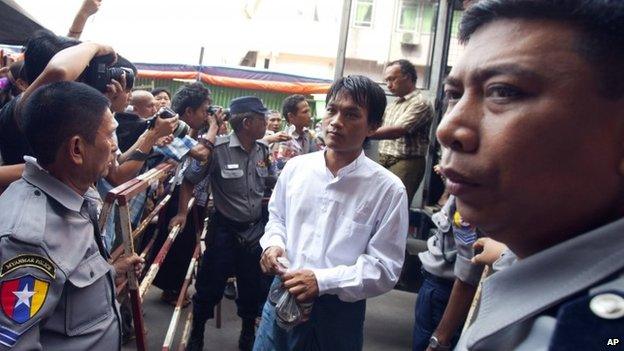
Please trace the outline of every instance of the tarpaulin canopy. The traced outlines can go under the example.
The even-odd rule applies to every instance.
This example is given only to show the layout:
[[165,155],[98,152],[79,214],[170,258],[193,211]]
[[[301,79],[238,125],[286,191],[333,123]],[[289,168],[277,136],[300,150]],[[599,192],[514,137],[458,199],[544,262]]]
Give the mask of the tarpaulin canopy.
[[36,31],[45,27],[38,23],[23,9],[12,0],[0,0],[0,44],[17,45],[23,45],[30,36]]
[[202,82],[213,85],[242,89],[261,90],[279,92],[290,94],[305,94],[326,93],[331,84],[331,80],[301,76],[277,72],[244,68],[213,66],[203,66],[189,65],[136,63],[139,78],[164,79],[195,79],[199,78]]

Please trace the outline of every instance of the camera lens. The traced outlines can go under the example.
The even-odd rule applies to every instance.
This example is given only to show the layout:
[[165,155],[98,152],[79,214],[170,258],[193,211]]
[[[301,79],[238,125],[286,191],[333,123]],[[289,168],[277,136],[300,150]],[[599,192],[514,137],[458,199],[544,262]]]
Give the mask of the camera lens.
[[178,124],[176,128],[173,133],[174,137],[185,138],[183,137],[187,135],[190,128],[186,123],[182,121],[178,121]]

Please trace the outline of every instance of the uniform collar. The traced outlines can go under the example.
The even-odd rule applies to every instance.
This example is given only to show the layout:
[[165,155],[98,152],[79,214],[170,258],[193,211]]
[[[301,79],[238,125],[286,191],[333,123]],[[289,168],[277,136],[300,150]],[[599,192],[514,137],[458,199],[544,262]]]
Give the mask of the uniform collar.
[[513,324],[535,316],[551,307],[555,306],[571,296],[586,289],[621,270],[624,266],[624,241],[621,236],[624,231],[624,218],[571,239],[521,260],[517,261],[514,265],[493,275],[483,283],[482,298],[477,318],[468,331],[467,347],[471,348],[480,341]]
[[[235,147],[239,147],[244,150],[244,149],[238,137],[235,132],[232,132],[229,136],[229,147],[233,148]],[[261,139],[258,140],[256,140],[252,147],[252,150],[249,150],[249,152],[253,151],[256,147],[256,144],[260,143],[261,144],[265,145],[269,145]]]
[[[39,165],[34,158],[27,156],[23,158],[26,162],[22,177],[28,182],[42,191],[68,209],[75,212],[80,212],[82,206],[85,198],[77,193],[68,186],[50,174]],[[87,196],[92,196],[91,192],[87,190]]]
[[235,132],[233,132],[228,136],[230,137],[229,146],[230,147],[242,147],[240,140],[237,136]]

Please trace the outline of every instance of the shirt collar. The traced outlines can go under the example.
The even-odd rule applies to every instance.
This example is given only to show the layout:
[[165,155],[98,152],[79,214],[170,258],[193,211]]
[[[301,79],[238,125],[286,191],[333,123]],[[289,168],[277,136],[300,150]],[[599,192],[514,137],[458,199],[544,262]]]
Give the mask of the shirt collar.
[[240,140],[237,136],[235,132],[232,132],[230,135],[229,147],[241,147],[242,149],[242,146],[240,142]]
[[408,94],[402,97],[401,102],[410,100],[411,99],[416,96],[420,93],[418,89],[416,89],[414,90]]
[[304,127],[301,135],[300,135],[294,130],[291,134],[292,137],[296,139],[298,139],[302,136],[304,136],[308,134],[309,133],[309,129],[306,127]]
[[235,132],[232,132],[230,135],[229,147],[233,148],[235,147],[239,147],[243,150],[249,153],[251,153],[257,146],[255,144],[260,143],[264,144],[268,146],[262,139],[258,140],[254,143],[253,142],[251,150],[245,150]]
[[483,284],[481,307],[474,323],[468,330],[468,346],[474,345],[478,342],[513,324],[536,315],[549,308],[558,304],[572,295],[588,288],[622,269],[624,265],[624,242],[620,234],[624,231],[624,218],[571,239],[516,262],[512,266],[489,277]]
[[50,174],[39,165],[34,158],[25,155],[24,159],[26,162],[22,177],[28,182],[42,191],[68,209],[75,212],[80,212],[82,206],[85,198],[77,193],[68,186]]
[[[353,161],[349,164],[338,170],[335,178],[340,178],[352,172],[357,169],[360,164],[364,161],[365,155],[364,151],[362,150],[358,157]],[[325,159],[325,153],[328,151],[327,150],[318,153],[323,159],[323,164],[324,162],[327,174],[331,175],[332,178],[334,178],[333,174],[331,172],[327,167]]]

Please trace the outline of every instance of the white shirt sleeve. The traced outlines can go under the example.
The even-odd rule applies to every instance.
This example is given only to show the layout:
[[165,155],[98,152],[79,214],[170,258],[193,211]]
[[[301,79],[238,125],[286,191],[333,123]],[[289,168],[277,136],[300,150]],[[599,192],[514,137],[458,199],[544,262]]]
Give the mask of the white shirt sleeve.
[[403,187],[400,191],[396,191],[390,199],[385,212],[380,219],[364,253],[359,256],[354,265],[349,266],[343,265],[329,268],[313,269],[319,288],[319,294],[334,294],[344,301],[351,302],[380,295],[392,289],[398,281],[404,260],[409,218],[408,213],[407,197]]

